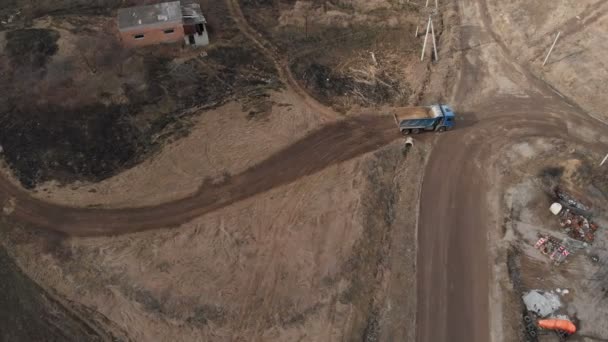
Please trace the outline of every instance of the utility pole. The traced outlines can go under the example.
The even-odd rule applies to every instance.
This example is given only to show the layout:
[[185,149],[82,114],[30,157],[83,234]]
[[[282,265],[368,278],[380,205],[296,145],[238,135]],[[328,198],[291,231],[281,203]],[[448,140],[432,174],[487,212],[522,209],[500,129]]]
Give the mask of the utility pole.
[[438,55],[436,45],[436,40],[434,30],[434,26],[432,22],[431,17],[429,17],[429,21],[431,25],[431,30],[433,42],[433,46],[434,50],[435,61],[439,60],[438,59]]
[[546,63],[554,48],[557,41],[561,34],[561,30],[557,35],[546,57],[542,65],[543,66],[545,66]]
[[428,38],[429,31],[430,29],[431,23],[430,16],[428,22],[425,36],[423,46],[421,57],[421,61],[423,61],[425,50]]
[[608,153],[601,162],[600,165],[601,166],[605,163],[608,158]]

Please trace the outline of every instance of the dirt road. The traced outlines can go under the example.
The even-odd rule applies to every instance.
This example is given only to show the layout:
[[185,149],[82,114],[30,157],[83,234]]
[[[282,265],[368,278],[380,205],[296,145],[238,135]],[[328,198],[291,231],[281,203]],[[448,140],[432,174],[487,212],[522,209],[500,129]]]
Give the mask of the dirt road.
[[[457,53],[462,53],[462,66],[450,100],[462,118],[457,129],[438,138],[427,167],[420,203],[417,268],[418,272],[417,341],[490,341],[501,327],[493,319],[490,300],[491,296],[492,262],[488,241],[491,231],[499,227],[499,219],[491,206],[499,199],[488,196],[501,180],[492,166],[505,147],[513,143],[537,137],[561,137],[584,142],[584,137],[575,133],[571,127],[584,127],[585,131],[594,132],[605,128],[562,97],[519,64],[497,34],[492,31],[484,0],[458,1],[461,22],[462,45]],[[34,199],[5,179],[0,179],[0,205],[12,218],[39,227],[79,236],[119,234],[143,230],[174,226],[254,195],[291,182],[334,164],[376,149],[399,137],[390,117],[362,116],[355,119],[333,123],[315,132],[244,172],[230,177],[220,184],[205,184],[192,196],[157,206],[110,210],[90,208],[67,208]],[[429,134],[420,139],[432,139]]]
[[584,138],[572,131],[572,127],[582,127],[591,132],[596,131],[601,124],[588,116],[517,62],[513,54],[492,29],[485,0],[470,0],[458,2],[462,23],[461,30],[462,68],[450,101],[464,118],[462,128],[442,137],[435,146],[428,163],[421,195],[419,224],[417,268],[418,272],[417,341],[480,341],[501,340],[501,322],[492,315],[500,305],[492,299],[492,252],[488,250],[488,238],[501,226],[495,204],[500,200],[491,196],[493,190],[498,188],[501,178],[493,164],[507,147],[515,143],[539,137],[559,137],[583,143]]
[[30,223],[35,226],[77,236],[96,235],[108,235],[175,226],[204,214],[221,208],[235,202],[288,183],[321,170],[333,164],[350,159],[383,146],[399,137],[393,119],[387,116],[362,116],[351,120],[343,120],[328,125],[304,138],[244,172],[227,178],[220,184],[203,184],[200,190],[192,196],[157,206],[112,210],[62,207],[34,199],[5,179],[0,179],[0,203],[10,207],[10,215],[20,221]]

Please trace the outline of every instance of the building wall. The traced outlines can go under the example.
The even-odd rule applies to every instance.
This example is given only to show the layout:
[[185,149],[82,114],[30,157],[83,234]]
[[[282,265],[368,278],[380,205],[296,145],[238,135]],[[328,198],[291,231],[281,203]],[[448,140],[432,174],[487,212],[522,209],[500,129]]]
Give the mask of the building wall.
[[[126,30],[121,30],[120,33],[123,45],[130,47],[137,47],[162,43],[181,42],[184,38],[184,30],[181,22],[174,22],[172,23],[161,23],[157,25],[150,26],[139,28],[133,28]],[[166,34],[164,31],[169,29],[173,29],[174,33]],[[135,36],[143,34],[145,36],[140,39],[136,39]]]

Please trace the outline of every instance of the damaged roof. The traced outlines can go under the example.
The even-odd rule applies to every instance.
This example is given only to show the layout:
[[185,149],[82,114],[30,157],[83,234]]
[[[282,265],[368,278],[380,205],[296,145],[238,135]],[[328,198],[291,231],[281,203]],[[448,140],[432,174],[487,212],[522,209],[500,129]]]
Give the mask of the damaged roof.
[[182,1],[182,5],[181,5],[183,20],[184,25],[191,25],[203,23],[207,23],[204,17],[199,3],[192,2],[185,0],[187,1]]
[[169,23],[173,22],[180,23],[182,22],[182,12],[179,0],[151,5],[140,6],[127,8],[118,9],[118,25],[120,30],[125,30],[129,29],[155,25],[161,23]]

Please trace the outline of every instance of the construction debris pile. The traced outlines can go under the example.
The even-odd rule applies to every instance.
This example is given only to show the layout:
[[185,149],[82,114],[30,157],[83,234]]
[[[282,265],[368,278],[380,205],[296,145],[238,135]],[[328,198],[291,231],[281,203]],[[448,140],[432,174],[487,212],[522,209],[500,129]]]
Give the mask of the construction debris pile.
[[551,260],[558,264],[562,263],[570,253],[570,252],[564,244],[562,240],[550,235],[539,235],[539,240],[535,243],[534,247],[540,250],[543,254],[548,256]]
[[589,218],[591,208],[567,193],[558,188],[555,192],[558,202],[552,204],[550,208],[551,212],[559,218],[560,224],[571,238],[591,244],[595,238],[595,233],[598,229],[598,225],[592,222]]
[[585,216],[577,214],[573,212],[569,209],[563,209],[559,214],[560,221],[560,225],[565,229],[565,231],[571,238],[579,240],[584,242],[591,243],[595,240],[595,233],[599,227],[594,223],[587,219]]
[[569,238],[560,239],[552,235],[543,233],[538,235],[538,240],[533,246],[543,254],[549,257],[555,264],[559,264],[565,261],[567,257],[575,251],[589,246],[595,239],[595,234],[599,227],[589,218],[591,214],[591,207],[578,200],[573,196],[565,192],[558,188],[555,192],[556,202],[551,205],[549,209],[554,215],[558,217],[560,225]]
[[563,314],[559,314],[558,312],[562,306],[559,295],[564,295],[568,294],[568,290],[557,289],[556,293],[552,291],[548,292],[537,290],[532,290],[524,294],[522,298],[526,308],[526,312],[524,316],[525,329],[529,341],[536,341],[538,334],[552,331],[556,333],[562,340],[575,333],[577,330],[576,326],[568,316]]

